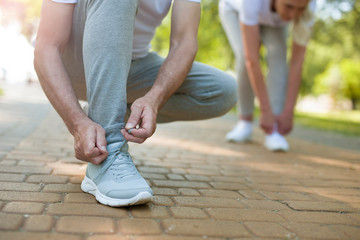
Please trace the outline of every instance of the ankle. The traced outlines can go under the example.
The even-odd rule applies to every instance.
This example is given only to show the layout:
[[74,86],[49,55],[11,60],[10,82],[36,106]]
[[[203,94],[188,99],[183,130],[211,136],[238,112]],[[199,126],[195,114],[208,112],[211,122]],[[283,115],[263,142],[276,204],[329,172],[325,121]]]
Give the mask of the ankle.
[[239,121],[252,122],[253,120],[253,116],[252,115],[248,115],[246,116],[242,115],[240,116],[239,117]]

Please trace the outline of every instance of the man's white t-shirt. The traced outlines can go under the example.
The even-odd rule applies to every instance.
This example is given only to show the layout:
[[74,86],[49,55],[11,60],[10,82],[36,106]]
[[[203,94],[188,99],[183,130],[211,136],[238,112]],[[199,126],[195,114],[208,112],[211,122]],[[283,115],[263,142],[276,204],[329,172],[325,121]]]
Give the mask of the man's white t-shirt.
[[[244,24],[252,26],[257,24],[266,26],[275,27],[281,27],[287,25],[289,22],[282,20],[277,13],[272,11],[272,7],[271,6],[272,0],[220,0],[223,5],[225,9],[238,11],[239,17],[239,21]],[[294,35],[302,45],[305,45],[308,39],[302,39],[301,35],[309,35],[314,22],[314,14],[316,7],[316,0],[310,0],[306,13],[302,19],[300,19],[300,24],[293,24],[296,25],[296,29],[294,28]]]
[[[161,25],[162,21],[168,13],[170,9],[173,0],[140,0],[138,10],[135,21],[133,43],[133,53],[132,58],[135,59],[144,57],[147,55],[150,48],[150,43],[155,34],[156,28]],[[78,0],[51,0],[59,3],[77,3]],[[185,0],[187,1],[200,3],[202,0]]]

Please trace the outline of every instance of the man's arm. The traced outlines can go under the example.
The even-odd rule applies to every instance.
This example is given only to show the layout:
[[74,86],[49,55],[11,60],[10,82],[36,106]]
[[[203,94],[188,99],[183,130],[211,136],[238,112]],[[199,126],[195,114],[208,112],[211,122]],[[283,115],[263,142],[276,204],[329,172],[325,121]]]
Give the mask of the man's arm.
[[55,3],[49,0],[44,0],[43,3],[40,23],[36,43],[35,50],[34,65],[42,87],[44,91],[51,103],[62,118],[70,132],[75,137],[75,154],[78,159],[95,163],[101,163],[107,156],[105,135],[105,131],[98,125],[89,119],[82,110],[74,91],[61,59],[62,54],[70,37],[72,24],[72,16],[74,8],[74,4],[63,4]]
[[268,134],[272,133],[274,124],[274,118],[271,107],[266,87],[261,69],[259,57],[260,38],[260,34],[259,25],[250,26],[243,24],[241,24],[242,37],[243,41],[246,63],[247,72],[248,72],[252,87],[260,103],[261,116],[260,123],[261,128]]
[[157,113],[166,102],[182,84],[191,68],[198,49],[197,40],[197,35],[200,18],[201,7],[199,3],[177,0],[173,5],[171,24],[170,49],[168,55],[160,69],[155,82],[153,86],[145,96],[136,100],[132,105],[131,109],[131,113],[125,129],[130,129],[140,123],[140,128],[131,130],[131,134],[124,130],[122,132],[126,139],[133,142],[142,143],[155,132]]
[[281,115],[277,116],[278,125],[278,129],[280,134],[285,135],[289,133],[292,129],[293,125],[293,118],[294,110],[299,90],[301,84],[302,68],[306,51],[306,47],[293,42],[292,51],[292,55],[288,80],[287,94],[284,109]]

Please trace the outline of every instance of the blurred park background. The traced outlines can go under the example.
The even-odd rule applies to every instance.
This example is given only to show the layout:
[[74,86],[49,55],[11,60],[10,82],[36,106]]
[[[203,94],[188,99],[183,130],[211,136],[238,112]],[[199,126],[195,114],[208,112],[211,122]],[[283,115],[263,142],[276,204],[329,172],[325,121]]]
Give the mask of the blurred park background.
[[[301,90],[297,106],[295,122],[308,127],[343,133],[347,135],[360,136],[360,0],[317,0],[318,5],[312,39],[308,46],[306,58],[303,70]],[[12,84],[37,82],[37,78],[32,66],[33,56],[33,50],[32,43],[35,37],[40,16],[42,0],[0,0],[0,94],[6,94],[1,88],[1,84]],[[202,15],[199,33],[199,49],[196,60],[211,65],[228,72],[234,75],[234,57],[219,20],[218,11],[218,1],[212,0],[202,0]],[[170,28],[170,16],[167,16],[152,42],[152,48],[165,57],[168,51]],[[267,70],[265,61],[266,49],[261,48],[263,69],[265,74]],[[289,39],[289,49],[291,46],[291,39]]]

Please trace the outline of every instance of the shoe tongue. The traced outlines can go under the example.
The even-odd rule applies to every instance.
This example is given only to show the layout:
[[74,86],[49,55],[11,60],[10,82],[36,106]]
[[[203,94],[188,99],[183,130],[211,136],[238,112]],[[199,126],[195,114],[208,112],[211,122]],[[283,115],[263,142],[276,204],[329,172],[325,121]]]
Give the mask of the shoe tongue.
[[125,155],[121,154],[117,155],[113,163],[113,165],[122,164],[127,164],[132,163],[129,161],[131,161],[129,157]]

